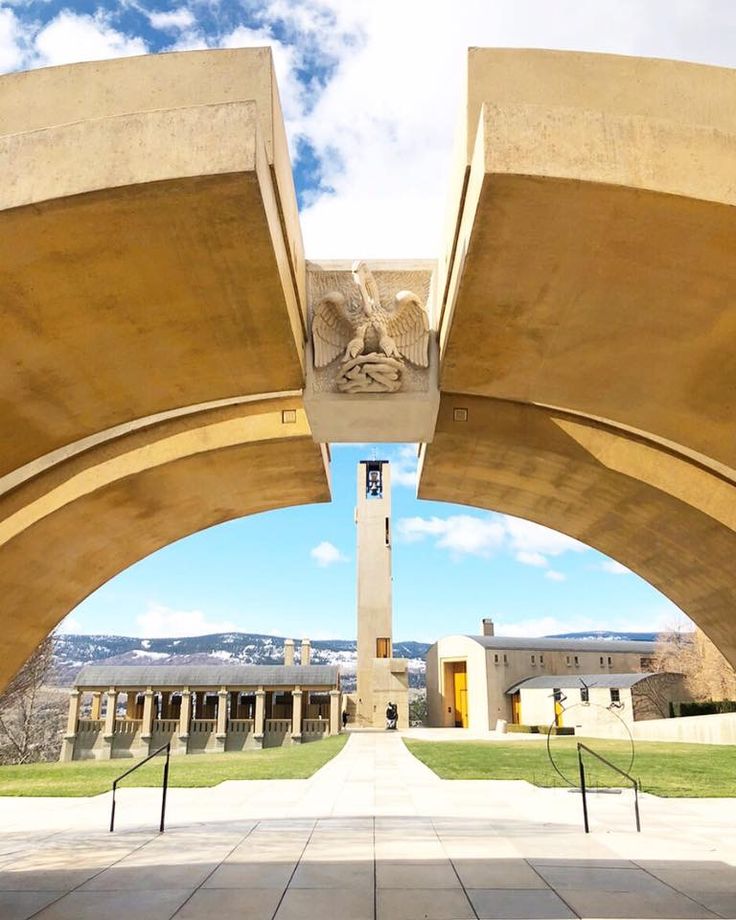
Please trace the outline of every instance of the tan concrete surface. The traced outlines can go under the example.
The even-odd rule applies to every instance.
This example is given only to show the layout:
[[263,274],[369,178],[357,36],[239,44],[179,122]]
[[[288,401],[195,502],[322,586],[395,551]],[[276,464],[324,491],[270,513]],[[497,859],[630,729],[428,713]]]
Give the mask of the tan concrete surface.
[[[253,402],[175,419],[112,440],[55,466],[0,499],[0,587],[4,600],[0,620],[0,683],[9,678],[37,644],[72,607],[122,569],[176,539],[218,523],[249,514],[309,502],[330,500],[324,453],[313,443],[299,398]],[[294,413],[294,421],[284,423],[283,412]]]
[[[736,535],[733,522],[733,488],[726,481],[697,465],[603,425],[534,406],[476,397],[444,394],[434,441],[425,448],[419,487],[419,498],[457,502],[516,515],[568,534],[620,561],[653,584],[696,621],[731,661],[736,662],[736,591],[731,561],[736,553]],[[468,409],[467,422],[452,420],[456,407]],[[607,450],[597,449],[598,438],[606,439]],[[676,472],[670,471],[669,463],[676,462]]]
[[164,55],[55,68],[0,77],[0,170],[13,178],[3,186],[0,232],[14,243],[0,251],[0,293],[4,307],[3,334],[0,338],[0,428],[15,435],[2,440],[0,474],[88,435],[159,412],[225,398],[295,390],[303,385],[304,324],[295,261],[300,251],[298,221],[282,216],[296,205],[292,185],[278,187],[275,163],[288,159],[268,48],[243,51]]

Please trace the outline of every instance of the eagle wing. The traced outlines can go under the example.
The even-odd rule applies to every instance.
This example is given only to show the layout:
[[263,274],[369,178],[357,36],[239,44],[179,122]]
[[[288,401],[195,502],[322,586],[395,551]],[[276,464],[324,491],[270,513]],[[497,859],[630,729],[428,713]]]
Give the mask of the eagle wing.
[[353,327],[348,314],[346,297],[338,292],[330,292],[319,301],[314,309],[312,324],[312,335],[314,350],[314,363],[317,368],[324,367],[333,361],[345,348],[352,335]]
[[410,291],[400,291],[394,297],[394,307],[386,322],[386,330],[393,339],[399,351],[409,362],[419,367],[427,367],[429,362],[428,351],[429,329],[428,317],[418,296]]

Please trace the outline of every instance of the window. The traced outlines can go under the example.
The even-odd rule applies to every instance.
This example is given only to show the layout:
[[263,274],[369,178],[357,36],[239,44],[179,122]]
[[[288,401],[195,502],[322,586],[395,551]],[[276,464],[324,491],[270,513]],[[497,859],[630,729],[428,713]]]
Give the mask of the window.
[[655,669],[655,659],[652,657],[642,657],[640,660],[640,666],[642,671],[653,670]]
[[540,653],[539,660],[540,664],[544,665],[544,656],[541,654]]
[[585,703],[589,702],[589,689],[586,687],[582,687],[580,691],[580,695],[581,701]]
[[566,665],[569,667],[571,664],[571,658],[568,654],[566,657]]
[[579,666],[579,656],[574,656],[574,662],[576,666]]
[[600,656],[600,666],[603,667],[604,663],[604,657],[602,656]]
[[506,653],[504,653],[503,658],[504,664],[508,664],[508,658]]
[[387,637],[382,637],[376,639],[376,657],[380,659],[386,659],[391,658],[391,639]]
[[382,465],[383,461],[370,461],[365,464],[366,468],[366,498],[381,498],[383,489],[382,474]]
[[611,656],[608,656],[607,661],[609,668],[612,664],[612,660]]
[[390,522],[388,516],[385,519],[385,544],[387,547],[391,545],[390,540]]
[[533,666],[536,662],[535,661],[535,655],[532,654],[531,657],[531,663]]
[[610,688],[610,697],[612,703],[616,703],[620,702],[620,692],[619,688]]
[[494,654],[494,663],[497,664],[499,663],[499,656],[496,652],[496,654]]

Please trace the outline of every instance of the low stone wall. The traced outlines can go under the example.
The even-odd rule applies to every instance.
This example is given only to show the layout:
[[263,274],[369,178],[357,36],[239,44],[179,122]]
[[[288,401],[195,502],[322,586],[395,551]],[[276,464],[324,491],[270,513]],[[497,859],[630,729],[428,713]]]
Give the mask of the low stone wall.
[[[730,745],[736,745],[736,713],[706,715],[641,721],[629,726],[635,740]],[[587,729],[578,733],[590,737],[610,738],[624,736],[623,730],[618,734],[614,726],[604,729]]]

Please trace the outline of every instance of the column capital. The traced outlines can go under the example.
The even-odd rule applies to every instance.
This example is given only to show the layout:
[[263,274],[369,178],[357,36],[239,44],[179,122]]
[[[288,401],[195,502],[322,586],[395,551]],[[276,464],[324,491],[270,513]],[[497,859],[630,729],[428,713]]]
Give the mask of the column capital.
[[338,689],[332,689],[334,690],[330,690],[330,696],[334,696],[333,697],[341,695],[341,691]]
[[81,694],[81,690],[77,688],[75,688],[71,690],[70,694],[70,698],[78,698]]
[[263,688],[260,688],[254,692],[257,697],[265,697],[266,693],[266,692]]
[[[147,687],[143,692],[145,697],[150,697],[154,695],[154,691],[151,687]],[[137,691],[132,691],[135,692]]]
[[292,694],[298,694],[302,692],[302,688],[299,686],[294,686],[292,689]]

